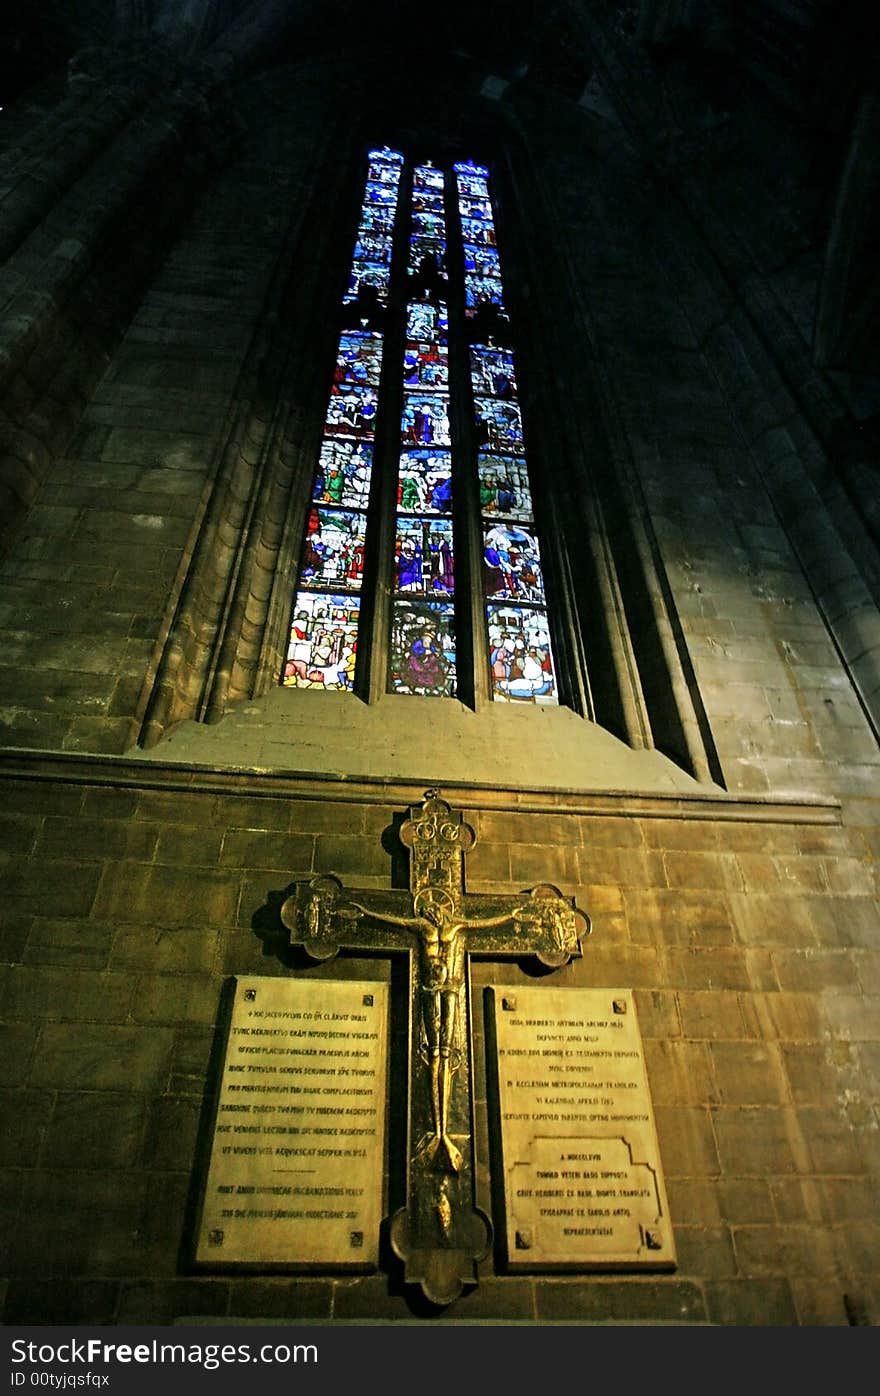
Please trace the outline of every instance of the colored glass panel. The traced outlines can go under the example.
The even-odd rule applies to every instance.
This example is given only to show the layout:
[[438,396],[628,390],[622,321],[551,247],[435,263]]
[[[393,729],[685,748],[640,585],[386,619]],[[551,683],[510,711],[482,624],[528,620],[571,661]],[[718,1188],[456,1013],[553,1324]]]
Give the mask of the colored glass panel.
[[341,384],[378,386],[381,370],[382,348],[382,336],[376,333],[351,331],[341,335],[334,377],[334,393]]
[[518,405],[511,402],[475,397],[476,432],[478,444],[499,451],[521,451],[523,444],[522,421]]
[[448,352],[445,346],[429,341],[412,341],[407,343],[404,359],[404,381],[407,387],[414,386],[425,388],[448,387]]
[[524,457],[479,454],[478,466],[481,511],[484,518],[500,516],[525,522],[532,522],[532,505],[526,461]]
[[553,704],[558,701],[552,662],[549,630],[545,611],[517,606],[489,606],[487,613],[493,693],[496,700],[519,701]]
[[345,586],[353,589],[360,587],[362,581],[365,537],[365,517],[362,512],[327,509],[313,504],[308,520],[305,550],[301,572],[301,583],[310,589]]
[[446,397],[406,392],[401,425],[402,444],[450,446],[451,440]]
[[[332,690],[350,689],[353,685],[360,601],[355,593],[362,585],[366,531],[366,508],[370,491],[374,432],[384,339],[380,333],[348,327],[340,334],[328,408],[305,532],[300,570],[300,588],[294,602],[288,651],[282,682],[288,686]],[[387,300],[392,250],[392,237],[403,159],[398,153],[385,149],[370,152],[368,174],[348,289],[342,304],[357,301],[375,310]],[[365,325],[368,316],[358,316]]]
[[351,689],[353,683],[360,598],[336,594],[299,592],[294,603],[287,657],[282,681],[285,686],[329,690]]
[[448,313],[444,304],[436,305],[418,302],[408,304],[407,309],[407,341],[424,341],[438,345],[445,344],[448,331]]
[[441,195],[444,188],[444,176],[443,171],[430,165],[421,165],[414,171],[414,186],[440,191]]
[[489,395],[505,400],[514,400],[517,394],[516,379],[512,352],[506,349],[475,345],[470,349],[471,369],[471,376],[474,392],[479,395]]
[[397,531],[395,557],[395,588],[396,592],[429,595],[434,593],[453,594],[453,537],[451,520],[437,515],[425,518],[412,518],[400,515],[397,520]]
[[538,542],[534,534],[513,524],[493,524],[483,530],[484,581],[487,598],[503,595],[520,600],[543,603],[544,597]]
[[[470,360],[478,454],[478,473],[483,539],[483,568],[493,697],[501,701],[557,702],[538,539],[532,524],[532,506],[513,354],[510,350],[485,342],[471,345]],[[470,163],[455,166],[463,243],[466,313],[477,328],[472,337],[490,339],[494,331],[506,323],[499,256],[497,250],[487,171]]]
[[447,450],[436,450],[432,448],[412,448],[402,452],[400,459],[398,491],[398,509],[405,512],[448,513],[451,508],[451,453]]
[[496,241],[494,225],[481,219],[477,219],[467,216],[462,216],[461,225],[466,257],[468,247],[475,249],[482,247],[494,248]]
[[392,252],[392,238],[386,233],[379,234],[371,230],[362,230],[359,235],[354,254],[355,258],[361,262],[381,264],[390,264]]
[[312,497],[316,502],[344,506],[366,508],[369,494],[373,445],[351,440],[325,439],[321,447],[320,461]]
[[335,437],[350,436],[364,439],[373,437],[377,402],[376,390],[369,387],[342,388],[331,395],[325,424],[327,431]]
[[455,671],[454,608],[448,604],[409,600],[395,602],[393,609],[390,678],[392,692],[425,696],[453,696],[455,692]]
[[487,303],[499,306],[503,306],[503,294],[500,280],[483,276],[471,275],[466,278],[466,287],[465,291],[466,305],[470,308],[475,308],[482,304]]
[[492,246],[482,246],[478,244],[466,244],[464,250],[464,263],[466,272],[473,273],[478,276],[492,277],[500,280],[500,263],[497,251]]

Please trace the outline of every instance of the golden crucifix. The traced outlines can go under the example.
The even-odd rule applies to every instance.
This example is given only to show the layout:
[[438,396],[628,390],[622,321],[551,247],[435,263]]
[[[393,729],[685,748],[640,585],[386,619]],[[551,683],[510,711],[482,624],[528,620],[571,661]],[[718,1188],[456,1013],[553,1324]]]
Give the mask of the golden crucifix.
[[410,952],[411,1049],[409,1067],[409,1132],[407,1205],[392,1219],[391,1238],[396,1254],[406,1262],[406,1279],[418,1283],[433,1302],[448,1303],[475,1277],[474,1262],[489,1250],[491,1223],[473,1204],[472,1098],[468,1025],[470,957],[532,956],[548,967],[558,967],[581,954],[580,939],[589,929],[589,919],[555,888],[545,883],[517,896],[490,896],[465,893],[464,856],[476,840],[473,829],[432,789],[419,806],[413,807],[399,834],[410,853],[410,889],[407,906],[400,892],[362,892],[350,896],[336,877],[324,876],[300,885],[280,911],[294,944],[301,944],[312,958],[325,961],[342,948]]

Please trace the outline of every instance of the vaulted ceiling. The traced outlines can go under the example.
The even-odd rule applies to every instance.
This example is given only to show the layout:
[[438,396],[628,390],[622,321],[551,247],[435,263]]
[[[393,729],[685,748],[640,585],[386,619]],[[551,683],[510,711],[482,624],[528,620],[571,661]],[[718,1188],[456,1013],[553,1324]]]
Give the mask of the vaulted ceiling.
[[[767,144],[785,121],[796,132],[803,158],[787,172],[791,181],[809,185],[800,206],[813,208],[816,222],[808,231],[827,251],[817,324],[816,358],[826,364],[880,371],[877,323],[880,317],[880,7],[860,0],[548,0],[436,0],[426,7],[409,0],[110,0],[31,0],[0,21],[0,106],[53,75],[62,82],[71,56],[84,49],[157,45],[181,61],[214,61],[244,72],[314,57],[349,56],[376,79],[377,87],[421,83],[429,99],[431,72],[469,72],[474,83],[523,81],[538,84],[557,98],[578,102],[593,68],[592,39],[597,23],[613,30],[619,43],[649,57],[661,85],[687,97],[676,106],[680,123],[695,123],[698,138],[719,112],[751,125],[751,140]],[[761,135],[760,108],[763,101],[776,123]]]

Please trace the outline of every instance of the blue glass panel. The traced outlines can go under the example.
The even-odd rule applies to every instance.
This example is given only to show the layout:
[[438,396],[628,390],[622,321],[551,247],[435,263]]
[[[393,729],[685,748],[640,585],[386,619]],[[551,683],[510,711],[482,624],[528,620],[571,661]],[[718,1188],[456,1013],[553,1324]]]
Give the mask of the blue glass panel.
[[384,233],[378,233],[372,230],[361,230],[355,247],[353,256],[357,261],[379,264],[390,264],[392,251],[392,240],[390,236]]
[[531,533],[513,524],[492,524],[483,528],[484,548],[484,580],[486,596],[490,598],[503,596],[533,603],[544,603],[544,592],[537,538]]
[[484,174],[460,172],[456,169],[459,194],[462,199],[488,199],[488,183],[487,178]]
[[482,246],[493,248],[496,243],[494,224],[477,219],[468,217],[463,215],[461,219],[462,235],[465,245]]
[[405,395],[405,401],[401,423],[402,445],[435,446],[447,446],[451,444],[448,410],[448,398],[442,395],[429,395],[408,391]]
[[411,302],[407,309],[407,337],[409,341],[415,341],[445,344],[448,330],[448,315],[444,305],[437,305],[415,302]]
[[516,399],[516,381],[513,355],[509,350],[484,346],[472,346],[470,351],[471,365],[471,379],[475,393],[507,400]]
[[478,397],[475,399],[476,431],[478,444],[499,451],[521,451],[523,443],[521,415],[517,403]]
[[493,456],[481,453],[478,458],[481,509],[484,517],[498,516],[525,522],[532,522],[532,505],[525,457],[507,456]]
[[493,247],[465,244],[464,249],[464,260],[465,270],[469,275],[489,277],[500,280],[500,263],[498,253]]
[[468,308],[475,308],[486,303],[503,306],[503,294],[501,281],[493,278],[473,276],[466,276],[465,281],[465,288],[466,304]]
[[423,342],[408,342],[404,358],[404,385],[426,388],[446,387],[448,383],[448,354],[445,346],[428,341]]
[[414,187],[442,191],[444,187],[444,176],[442,171],[429,165],[415,167],[413,179]]
[[374,178],[368,181],[365,193],[365,204],[370,205],[395,205],[397,200],[397,179],[389,180],[381,172],[378,178]]
[[411,273],[418,271],[424,275],[429,273],[436,277],[446,281],[446,243],[441,239],[422,237],[411,237],[410,242],[408,269]]
[[338,391],[340,385],[357,384],[378,387],[380,377],[383,341],[380,334],[368,332],[347,332],[341,335],[334,374],[334,392]]
[[369,495],[372,463],[372,445],[354,440],[336,440],[329,438],[322,443],[320,460],[312,498],[317,502],[366,509]]
[[326,427],[335,436],[348,436],[363,439],[372,437],[374,429],[377,401],[375,389],[367,387],[345,388],[331,395],[326,418]]
[[398,179],[404,164],[404,157],[386,145],[382,145],[371,151],[367,151],[367,157],[370,163],[370,180],[378,170]]
[[454,588],[452,523],[448,517],[412,518],[399,515],[397,519],[397,534],[395,552],[396,592],[416,595],[452,594]]
[[455,696],[455,665],[454,612],[451,604],[411,601],[397,601],[393,606],[390,687],[394,692],[427,696]]
[[331,690],[352,689],[357,642],[357,630],[360,602],[358,597],[299,592],[294,603],[289,645],[283,680],[285,686]]
[[414,187],[412,197],[412,207],[414,211],[427,212],[442,216],[445,208],[443,194],[427,189]]
[[462,162],[458,162],[454,164],[453,168],[456,174],[481,176],[485,179],[488,178],[489,172],[487,168],[472,161],[472,160]]
[[395,205],[376,205],[367,207],[363,210],[360,222],[360,228],[363,232],[379,234],[391,234],[394,226]]
[[412,224],[413,234],[441,241],[445,238],[445,221],[441,214],[420,210],[414,210]]
[[462,219],[477,220],[487,223],[493,224],[493,216],[490,198],[486,195],[483,197],[459,198],[459,209]]
[[364,515],[358,512],[326,508],[313,504],[310,510],[306,534],[305,552],[301,574],[301,584],[310,589],[333,587],[359,588],[362,580],[364,555],[365,527]]
[[494,697],[499,700],[535,702],[554,705],[558,700],[554,675],[549,631],[546,614],[543,610],[504,605],[487,607],[490,661]]
[[357,299],[360,287],[365,286],[374,288],[379,293],[380,301],[384,301],[389,281],[390,269],[386,266],[370,263],[354,262],[349,277],[348,287],[342,302],[347,304]]
[[426,448],[412,448],[401,452],[398,488],[398,509],[408,512],[449,513],[451,509],[451,456],[449,451]]

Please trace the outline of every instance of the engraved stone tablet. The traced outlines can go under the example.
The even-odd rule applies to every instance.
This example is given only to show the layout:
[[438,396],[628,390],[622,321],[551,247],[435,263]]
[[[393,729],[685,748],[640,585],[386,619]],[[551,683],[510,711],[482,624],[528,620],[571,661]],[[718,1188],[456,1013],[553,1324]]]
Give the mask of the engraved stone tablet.
[[237,978],[195,1257],[198,1264],[367,1268],[376,1264],[383,1198],[388,986],[379,982],[243,977]]
[[493,1132],[500,1141],[501,1176],[496,1178],[496,1218],[509,1270],[673,1269],[675,1252],[635,1006],[630,991],[511,986],[486,989],[490,1098],[494,1111]]

